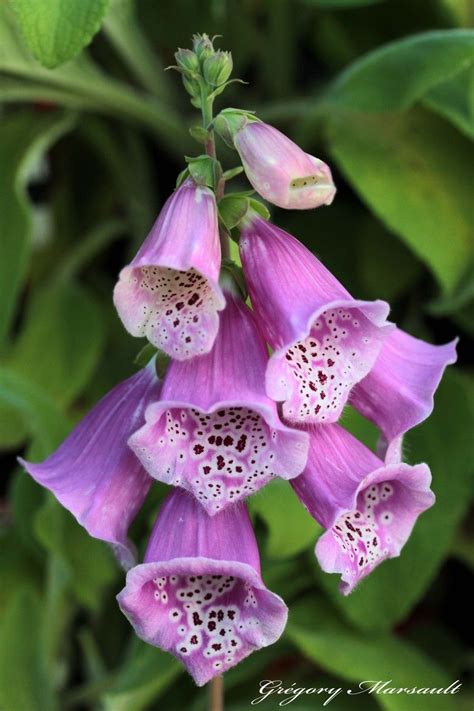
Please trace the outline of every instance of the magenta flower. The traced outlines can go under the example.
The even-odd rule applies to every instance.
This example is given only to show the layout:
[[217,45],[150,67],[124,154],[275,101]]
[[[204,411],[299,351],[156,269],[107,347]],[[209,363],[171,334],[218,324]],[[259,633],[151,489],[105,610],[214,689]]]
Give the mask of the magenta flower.
[[276,401],[283,402],[283,415],[292,423],[316,424],[336,422],[348,398],[351,388],[369,373],[375,362],[385,339],[394,326],[385,322],[390,307],[383,301],[356,301],[319,260],[291,235],[254,215],[243,228],[240,243],[240,253],[254,312],[261,332],[273,349],[266,371],[266,393]]
[[160,401],[147,407],[145,425],[131,436],[129,445],[152,476],[166,483],[185,488],[194,494],[211,515],[256,491],[276,475],[288,479],[301,473],[306,463],[308,440],[306,433],[289,428],[279,420],[275,403],[265,394],[264,380],[267,357],[265,345],[255,325],[252,313],[238,296],[226,290],[226,307],[221,315],[219,332],[211,353],[188,361],[172,361],[163,382]]
[[54,453],[41,463],[31,463],[20,459],[20,463],[37,482],[51,491],[62,505],[70,511],[91,536],[110,543],[123,566],[130,567],[134,562],[134,547],[126,538],[129,525],[144,501],[152,481],[127,445],[128,436],[143,423],[145,409],[148,403],[159,396],[159,386],[152,362],[148,366],[114,388],[86,415]]
[[254,188],[263,198],[280,207],[290,209],[308,209],[331,204],[336,192],[329,167],[322,161],[306,153],[285,135],[270,125],[257,121],[249,121],[232,135],[234,144],[241,158],[246,175]]
[[426,464],[410,466],[399,461],[386,464],[338,424],[329,426],[312,428],[310,432],[310,447],[307,467],[301,476],[291,482],[298,496],[311,515],[327,530],[318,540],[315,551],[317,558],[324,572],[341,574],[340,591],[346,595],[384,559],[397,557],[408,539],[419,515],[434,504],[435,498],[430,488],[431,474]]
[[219,325],[218,311],[224,308],[224,298],[218,283],[221,257],[215,197],[210,189],[197,185],[189,178],[167,201],[150,233],[132,262],[122,270],[114,291],[114,303],[127,330],[134,336],[146,336],[151,343],[175,359],[183,360],[209,351],[212,347]]
[[128,572],[126,586],[117,597],[120,606],[140,638],[171,653],[182,662],[199,686],[232,667],[253,652],[276,641],[282,633],[287,619],[287,607],[280,597],[267,590],[261,578],[258,549],[247,512],[243,504],[238,504],[214,517],[209,517],[196,500],[181,490],[175,488],[163,504],[154,527],[143,562]]
[[433,397],[446,367],[456,361],[456,340],[441,346],[434,346],[411,336],[397,328],[388,336],[370,373],[352,390],[350,398],[352,405],[377,425],[383,435],[384,453],[389,458],[399,458],[402,437],[407,431],[424,420],[431,414],[433,407]]

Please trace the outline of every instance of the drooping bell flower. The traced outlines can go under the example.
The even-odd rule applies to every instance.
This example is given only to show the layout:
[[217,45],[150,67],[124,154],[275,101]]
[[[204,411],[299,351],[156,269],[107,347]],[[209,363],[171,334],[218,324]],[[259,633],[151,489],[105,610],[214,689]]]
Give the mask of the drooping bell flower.
[[240,253],[254,312],[261,332],[273,349],[266,371],[266,393],[276,401],[283,402],[283,415],[290,423],[325,424],[337,421],[348,398],[351,388],[369,373],[375,362],[385,339],[394,326],[385,321],[390,307],[383,301],[356,301],[340,283],[309,250],[289,234],[253,214],[243,227],[240,242]]
[[340,591],[345,595],[351,592],[357,584],[385,559],[397,557],[410,535],[419,515],[434,504],[435,498],[430,488],[431,474],[426,464],[411,466],[399,461],[386,464],[354,437],[336,423],[329,426],[312,428],[310,432],[310,447],[307,466],[302,475],[291,482],[296,493],[311,515],[327,530],[318,540],[315,550],[316,556],[323,570],[329,573],[339,573],[341,577]]
[[287,618],[287,608],[282,599],[267,589],[262,581],[257,545],[245,505],[240,503],[213,517],[209,516],[195,499],[181,489],[174,489],[163,504],[152,532],[143,563],[128,571],[126,586],[117,597],[120,607],[141,639],[171,653],[181,661],[199,686],[227,670],[256,650],[274,643],[282,634]]
[[229,109],[221,112],[217,120],[218,130],[220,120],[228,140],[230,139],[240,156],[247,178],[254,188],[263,198],[280,207],[288,209],[309,209],[332,204],[336,191],[330,169],[322,160],[306,153],[285,135],[275,128],[241,112]]
[[375,423],[382,433],[383,441],[381,453],[390,459],[400,457],[401,438],[406,432],[427,418],[433,410],[433,397],[446,367],[456,361],[456,340],[441,346],[435,346],[413,337],[399,329],[394,329],[385,341],[378,357],[370,373],[351,391],[350,403],[366,417]]
[[146,424],[130,438],[129,445],[151,475],[160,481],[186,489],[193,493],[211,515],[255,492],[276,475],[288,479],[301,473],[306,463],[308,440],[306,433],[289,428],[279,420],[275,403],[265,394],[264,379],[267,356],[266,348],[255,324],[252,313],[239,296],[226,287],[226,307],[221,314],[219,331],[212,352],[189,361],[172,361],[163,382],[160,401],[149,406],[145,414]]
[[141,506],[153,481],[128,446],[127,441],[131,433],[143,424],[145,407],[159,396],[159,384],[152,361],[148,366],[115,387],[94,407],[74,429],[56,451],[41,463],[32,463],[20,459],[20,463],[37,482],[51,491],[62,505],[70,511],[91,536],[110,543],[122,565],[127,568],[134,564],[134,548],[127,538],[128,527]]
[[134,336],[146,336],[151,343],[174,359],[183,360],[210,351],[219,326],[218,312],[224,307],[224,298],[218,283],[221,257],[215,197],[209,188],[197,185],[189,178],[168,199],[150,233],[132,262],[122,270],[114,291],[114,303],[125,328]]

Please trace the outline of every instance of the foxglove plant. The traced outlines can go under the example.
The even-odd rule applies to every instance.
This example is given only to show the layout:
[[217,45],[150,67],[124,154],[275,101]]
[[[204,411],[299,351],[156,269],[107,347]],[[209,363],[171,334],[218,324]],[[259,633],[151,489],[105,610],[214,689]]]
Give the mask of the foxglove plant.
[[[128,570],[126,585],[118,597],[119,605],[142,640],[168,651],[182,661],[198,685],[206,684],[256,650],[274,642],[285,629],[287,605],[262,582],[257,545],[244,500],[276,476],[288,479],[308,512],[325,530],[316,544],[315,554],[323,570],[341,575],[341,591],[346,595],[382,561],[399,555],[421,513],[434,504],[427,464],[407,465],[401,459],[403,435],[431,413],[434,394],[447,364],[455,362],[455,342],[436,347],[411,337],[387,321],[389,306],[383,301],[357,300],[301,242],[269,222],[268,209],[248,192],[224,194],[228,180],[244,170],[254,189],[265,199],[283,208],[307,209],[330,204],[336,192],[329,167],[247,110],[225,109],[214,119],[212,102],[228,85],[233,62],[229,53],[216,51],[206,35],[194,37],[193,50],[180,50],[174,55],[192,104],[202,112],[202,124],[190,130],[206,152],[191,159],[134,260],[121,271],[113,299],[126,329],[134,336],[145,336],[158,352],[148,366],[109,392],[44,463],[21,462],[30,474],[72,512],[90,534],[111,544]],[[143,562],[135,566],[127,529],[155,479],[173,487],[160,509]],[[337,424],[347,402],[376,424],[382,436],[377,455]],[[216,156],[215,131],[238,153],[243,164],[224,172]],[[229,259],[229,235],[238,240],[243,271]],[[154,370],[166,354],[171,359],[161,384]],[[252,310],[244,303],[249,292]]]

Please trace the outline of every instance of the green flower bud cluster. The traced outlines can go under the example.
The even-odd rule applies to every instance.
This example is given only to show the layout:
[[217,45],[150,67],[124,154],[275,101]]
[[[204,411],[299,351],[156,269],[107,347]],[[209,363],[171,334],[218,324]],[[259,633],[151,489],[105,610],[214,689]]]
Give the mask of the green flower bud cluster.
[[233,68],[232,53],[214,49],[213,42],[206,34],[193,36],[193,49],[180,49],[176,52],[175,57],[177,64],[173,67],[181,73],[185,89],[191,97],[191,103],[197,108],[201,108],[203,102],[220,94],[226,87]]

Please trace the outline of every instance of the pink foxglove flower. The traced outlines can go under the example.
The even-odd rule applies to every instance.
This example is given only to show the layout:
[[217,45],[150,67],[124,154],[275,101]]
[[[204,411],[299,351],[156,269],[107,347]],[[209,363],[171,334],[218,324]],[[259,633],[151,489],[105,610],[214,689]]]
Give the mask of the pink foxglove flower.
[[249,121],[233,135],[233,142],[241,158],[247,177],[254,188],[263,198],[280,207],[290,209],[309,209],[332,204],[336,191],[329,167],[322,161],[306,153],[285,135],[270,125],[257,121]]
[[431,414],[433,407],[433,397],[446,367],[456,361],[456,340],[441,346],[435,346],[413,337],[397,328],[387,337],[371,372],[352,390],[350,400],[352,405],[366,417],[374,422],[381,431],[384,445],[388,447],[387,457],[399,457],[402,435],[424,420]]
[[426,463],[413,466],[397,461],[386,464],[338,424],[312,428],[310,434],[310,448],[307,467],[302,475],[291,482],[298,496],[312,516],[327,530],[317,541],[315,553],[324,572],[341,574],[341,592],[346,595],[383,560],[397,556],[408,539],[419,515],[434,504],[435,498],[430,488],[431,475]]
[[173,654],[184,664],[199,686],[229,669],[251,653],[276,641],[283,631],[287,618],[287,609],[282,599],[268,590],[262,582],[257,544],[244,503],[210,518],[196,500],[183,490],[175,489],[162,505],[150,539],[143,563],[128,571],[126,586],[118,596],[119,605],[140,638]]
[[129,444],[150,474],[160,481],[187,489],[194,494],[211,515],[255,492],[276,475],[288,479],[301,473],[306,463],[308,437],[306,433],[289,428],[280,421],[275,404],[265,393],[264,380],[267,355],[265,346],[254,322],[252,313],[238,296],[226,290],[226,307],[221,315],[219,331],[212,352],[189,361],[171,361],[163,383],[160,401],[148,406],[145,425],[130,437]]
[[243,229],[240,241],[240,253],[254,312],[261,332],[273,349],[266,371],[266,393],[276,401],[283,401],[283,415],[291,423],[316,424],[336,422],[348,398],[351,388],[369,373],[376,360],[384,341],[394,326],[385,322],[390,308],[384,301],[367,301],[355,300],[340,283],[311,252],[292,236],[257,216],[252,216]]
[[127,330],[134,336],[146,336],[151,343],[175,359],[182,360],[211,350],[219,325],[218,311],[224,308],[224,298],[218,283],[221,260],[215,197],[210,188],[198,186],[189,178],[167,201],[150,233],[132,262],[122,270],[114,291],[114,303]]
[[110,543],[121,563],[127,568],[134,564],[134,548],[127,538],[128,527],[142,504],[152,483],[151,479],[127,445],[127,440],[131,433],[143,424],[145,408],[149,402],[159,397],[159,385],[152,362],[148,366],[114,388],[95,406],[75,428],[57,450],[41,463],[32,463],[20,460],[21,464],[38,483],[51,491],[62,505],[70,511],[91,536]]

